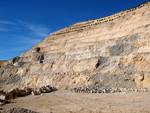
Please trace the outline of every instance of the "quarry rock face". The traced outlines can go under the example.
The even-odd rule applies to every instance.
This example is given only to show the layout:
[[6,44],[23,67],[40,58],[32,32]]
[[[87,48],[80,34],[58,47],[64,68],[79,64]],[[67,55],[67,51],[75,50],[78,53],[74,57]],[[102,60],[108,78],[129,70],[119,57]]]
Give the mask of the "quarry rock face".
[[149,2],[137,7],[117,13],[110,16],[78,23],[75,24],[55,32],[51,34],[38,44],[32,47],[29,51],[21,53],[19,57],[14,57],[13,59],[6,61],[0,61],[0,89],[3,89],[7,91],[13,88],[20,88],[28,86],[40,87],[45,85],[49,85],[54,86],[59,89],[62,88],[71,88],[90,85],[98,85],[104,87],[112,87],[135,88],[150,87],[150,21],[150,3]]

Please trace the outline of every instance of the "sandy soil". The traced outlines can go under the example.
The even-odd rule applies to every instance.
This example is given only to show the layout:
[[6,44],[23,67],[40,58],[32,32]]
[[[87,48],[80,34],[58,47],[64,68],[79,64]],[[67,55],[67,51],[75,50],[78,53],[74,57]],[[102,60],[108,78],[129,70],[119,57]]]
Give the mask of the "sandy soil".
[[20,97],[11,101],[11,103],[3,106],[0,108],[8,109],[16,107],[19,107],[35,111],[43,113],[52,113],[50,112],[57,113],[70,113],[74,112],[85,113],[150,113],[150,92],[132,92],[122,93],[118,93],[110,94],[112,93],[106,94],[88,94],[78,93],[74,93],[68,90],[59,90],[54,92],[41,95],[35,96],[30,95],[25,97]]

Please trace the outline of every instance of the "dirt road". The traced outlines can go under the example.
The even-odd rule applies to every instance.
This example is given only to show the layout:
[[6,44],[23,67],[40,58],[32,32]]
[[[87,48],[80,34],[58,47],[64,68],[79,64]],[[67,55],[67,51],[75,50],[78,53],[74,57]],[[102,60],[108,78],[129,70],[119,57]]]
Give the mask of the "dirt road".
[[150,113],[150,92],[134,92],[120,93],[116,93],[110,94],[112,93],[106,94],[88,94],[78,93],[74,93],[68,90],[59,90],[54,92],[41,95],[35,96],[30,95],[25,97],[21,97],[13,100],[12,101],[11,103],[6,105],[0,108],[8,109],[16,107],[19,107],[43,113],[51,113],[49,112],[58,113],[70,113],[74,112],[85,113]]

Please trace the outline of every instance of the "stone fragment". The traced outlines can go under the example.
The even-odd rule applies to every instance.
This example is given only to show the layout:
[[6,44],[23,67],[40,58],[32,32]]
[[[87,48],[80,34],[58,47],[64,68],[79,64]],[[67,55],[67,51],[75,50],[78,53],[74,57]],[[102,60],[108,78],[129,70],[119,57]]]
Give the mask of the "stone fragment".
[[40,95],[41,93],[34,90],[34,91],[31,92],[32,95]]
[[30,93],[34,90],[32,88],[26,87],[24,89],[27,94],[32,94]]
[[6,96],[2,94],[0,94],[0,100],[3,100],[3,102],[6,98]]
[[22,95],[19,89],[17,87],[16,89],[12,89],[11,91],[6,93],[6,100],[10,100],[20,96],[22,96]]
[[27,94],[27,93],[24,89],[20,89],[22,90],[19,90],[20,96],[26,96]]
[[6,95],[4,95],[0,93],[0,106],[5,104],[6,100]]

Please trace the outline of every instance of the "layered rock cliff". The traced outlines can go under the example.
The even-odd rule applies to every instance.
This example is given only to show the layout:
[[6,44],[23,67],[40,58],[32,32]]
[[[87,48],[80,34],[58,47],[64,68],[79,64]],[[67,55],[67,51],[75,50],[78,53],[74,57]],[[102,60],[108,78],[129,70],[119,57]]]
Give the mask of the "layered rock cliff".
[[21,53],[20,56],[7,61],[0,61],[0,89],[8,90],[12,88],[18,87],[33,86],[40,87],[44,85],[49,85],[54,86],[58,88],[70,88],[89,85],[94,85],[98,84],[102,86],[111,87],[150,87],[150,52],[150,2],[149,2],[137,7],[117,13],[107,17],[81,22],[75,24],[55,32],[51,34],[38,44],[31,48],[29,51]]

